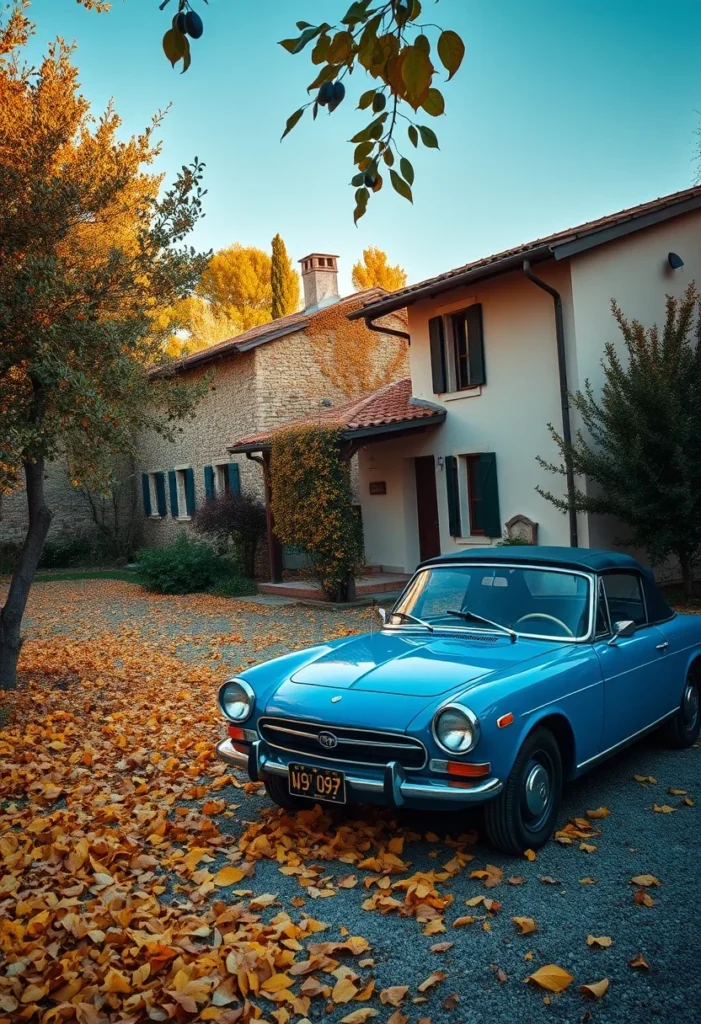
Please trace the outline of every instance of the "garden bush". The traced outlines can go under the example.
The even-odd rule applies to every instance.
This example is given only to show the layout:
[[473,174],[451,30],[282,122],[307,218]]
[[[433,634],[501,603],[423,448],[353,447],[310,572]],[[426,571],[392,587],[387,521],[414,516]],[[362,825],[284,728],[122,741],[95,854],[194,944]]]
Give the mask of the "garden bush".
[[200,534],[210,538],[221,554],[229,553],[238,561],[245,577],[254,577],[256,553],[259,543],[266,533],[266,513],[264,505],[250,495],[242,494],[224,493],[210,499],[196,511],[193,520],[194,529]]
[[210,545],[192,540],[183,533],[170,545],[158,548],[149,548],[139,551],[137,557],[139,565],[138,579],[146,589],[165,594],[184,594],[206,590],[227,576],[231,575],[232,563],[218,555]]
[[39,569],[64,569],[88,567],[104,564],[110,560],[101,544],[84,535],[78,535],[70,537],[59,537],[55,539],[46,539],[39,564]]

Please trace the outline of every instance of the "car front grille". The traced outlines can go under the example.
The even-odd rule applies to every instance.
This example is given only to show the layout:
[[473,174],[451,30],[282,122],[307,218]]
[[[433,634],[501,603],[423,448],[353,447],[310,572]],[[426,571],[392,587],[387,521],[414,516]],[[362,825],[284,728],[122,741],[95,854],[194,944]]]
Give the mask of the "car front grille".
[[[427,762],[426,749],[420,741],[400,733],[345,727],[327,727],[300,720],[267,717],[259,719],[258,728],[261,736],[271,747],[299,755],[306,755],[325,760],[381,767],[392,761],[396,761],[406,769],[420,770]],[[331,740],[323,741],[323,737],[330,737],[336,741],[334,746]]]

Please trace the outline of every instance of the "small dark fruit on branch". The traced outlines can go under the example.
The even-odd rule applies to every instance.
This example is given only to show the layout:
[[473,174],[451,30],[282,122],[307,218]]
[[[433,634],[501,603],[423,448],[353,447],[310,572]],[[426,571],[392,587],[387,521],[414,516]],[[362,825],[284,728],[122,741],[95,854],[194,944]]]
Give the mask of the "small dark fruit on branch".
[[203,33],[203,23],[201,18],[195,11],[189,10],[185,16],[186,31],[193,39],[197,39],[201,37]]
[[186,23],[186,16],[185,12],[181,12],[176,16],[175,25],[176,29],[182,34],[186,34],[187,30]]
[[378,113],[384,109],[386,105],[386,98],[384,94],[378,91],[373,98],[372,105],[373,112]]
[[334,93],[334,101],[338,104],[344,99],[346,90],[345,91],[345,87],[341,81],[336,81],[333,87]]
[[319,90],[317,101],[320,105],[325,106],[333,100],[334,94],[334,84],[329,81],[323,83]]

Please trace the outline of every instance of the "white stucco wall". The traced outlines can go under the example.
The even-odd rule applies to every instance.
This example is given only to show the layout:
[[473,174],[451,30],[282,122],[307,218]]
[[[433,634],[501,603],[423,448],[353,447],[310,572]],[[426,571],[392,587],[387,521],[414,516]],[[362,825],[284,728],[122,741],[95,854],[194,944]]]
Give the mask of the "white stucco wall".
[[[564,495],[564,479],[539,467],[536,455],[559,463],[558,453],[548,431],[548,422],[562,428],[553,304],[551,297],[516,272],[409,307],[410,355],[414,396],[442,405],[448,413],[445,424],[399,441],[369,446],[360,455],[360,486],[368,561],[412,569],[419,557],[415,497],[402,483],[413,457],[430,454],[439,457],[495,452],[502,524],[518,512],[539,523],[538,543],[569,545],[568,519],[537,493],[536,484]],[[581,388],[588,377],[597,388],[602,383],[601,360],[606,342],[612,341],[624,349],[609,304],[614,296],[627,316],[639,318],[645,325],[664,322],[666,293],[680,296],[692,279],[701,286],[701,213],[692,213],[594,249],[572,259],[535,265],[534,271],[560,291],[563,301],[569,390]],[[428,318],[462,309],[473,301],[482,303],[487,383],[475,391],[441,395],[433,394],[428,333]],[[449,534],[445,472],[437,461],[436,476],[442,552],[450,552],[486,542],[484,537],[453,539]],[[616,523],[578,516],[579,545],[612,547],[624,531]],[[387,480],[387,497],[370,497],[367,486],[372,479]],[[666,270],[667,252],[676,251],[686,263],[681,271]],[[572,411],[573,430],[580,424]]]

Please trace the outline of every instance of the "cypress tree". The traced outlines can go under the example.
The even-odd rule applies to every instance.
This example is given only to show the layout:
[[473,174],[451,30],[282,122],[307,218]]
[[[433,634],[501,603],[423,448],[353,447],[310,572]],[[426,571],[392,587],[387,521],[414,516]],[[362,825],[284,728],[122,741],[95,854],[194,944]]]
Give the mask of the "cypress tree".
[[[661,333],[656,325],[646,329],[638,320],[628,320],[614,301],[611,307],[624,341],[627,360],[622,360],[612,343],[607,343],[602,361],[604,380],[600,395],[595,395],[589,380],[582,391],[572,396],[572,405],[579,413],[583,425],[569,449],[552,425],[548,426],[563,459],[569,452],[575,472],[586,480],[586,490],[575,490],[574,503],[577,510],[590,514],[611,516],[626,527],[629,534],[618,542],[645,549],[652,563],[659,564],[673,554],[679,562],[686,598],[692,595],[693,567],[701,552],[701,334],[698,295],[692,283],[681,300],[667,296],[665,324]],[[568,499],[537,487],[541,494],[563,512],[568,511]],[[537,458],[540,465],[553,472],[564,475],[564,468]]]
[[274,320],[296,311],[299,305],[300,288],[299,277],[292,265],[283,240],[278,232],[272,241],[272,255],[271,274],[272,296],[271,315]]

